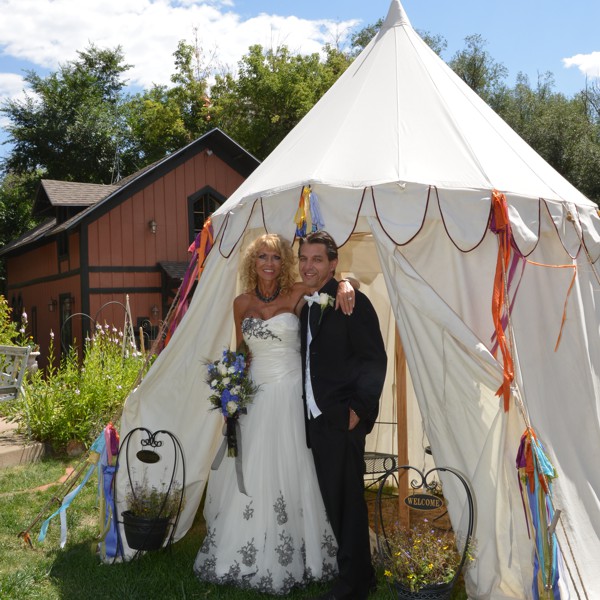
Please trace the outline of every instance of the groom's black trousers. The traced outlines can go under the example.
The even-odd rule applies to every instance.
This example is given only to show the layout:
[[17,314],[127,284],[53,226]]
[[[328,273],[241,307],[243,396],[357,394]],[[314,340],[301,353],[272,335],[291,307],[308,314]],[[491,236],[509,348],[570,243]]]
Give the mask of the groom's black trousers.
[[366,432],[365,427],[361,421],[352,431],[340,428],[338,424],[334,425],[322,414],[315,419],[311,418],[308,422],[308,433],[317,473],[318,480],[328,517],[338,544],[338,557],[339,576],[332,590],[337,598],[366,599],[371,585],[376,580],[371,560],[370,547],[368,513],[364,495],[364,456]]

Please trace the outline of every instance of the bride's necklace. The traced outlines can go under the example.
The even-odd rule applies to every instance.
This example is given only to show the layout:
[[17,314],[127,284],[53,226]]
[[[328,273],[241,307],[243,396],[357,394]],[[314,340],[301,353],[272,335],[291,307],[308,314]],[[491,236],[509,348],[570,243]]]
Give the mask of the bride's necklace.
[[255,291],[256,295],[258,298],[260,300],[264,303],[269,303],[276,299],[280,293],[281,289],[282,288],[278,285],[274,293],[270,296],[266,297],[261,294],[259,290],[258,286],[256,286]]

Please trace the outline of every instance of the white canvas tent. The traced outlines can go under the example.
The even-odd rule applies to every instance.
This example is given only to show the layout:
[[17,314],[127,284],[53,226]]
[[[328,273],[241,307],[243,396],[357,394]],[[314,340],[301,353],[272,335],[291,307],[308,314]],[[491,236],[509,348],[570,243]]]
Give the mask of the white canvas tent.
[[[515,454],[528,418],[535,429],[559,475],[554,485],[554,504],[564,512],[556,529],[562,553],[561,588],[563,598],[600,598],[600,469],[600,282],[599,278],[600,224],[596,206],[575,189],[528,146],[428,48],[412,28],[398,0],[393,1],[381,31],[334,86],[213,217],[216,239],[189,310],[170,342],[124,408],[121,435],[138,426],[174,431],[184,447],[188,480],[188,501],[179,526],[179,537],[191,526],[220,434],[220,417],[207,411],[203,361],[217,356],[232,340],[232,312],[240,253],[248,241],[266,230],[293,239],[294,219],[302,186],[310,184],[318,197],[326,228],[343,247],[342,270],[353,271],[379,303],[391,307],[402,341],[423,424],[438,464],[455,467],[467,476],[475,491],[477,560],[466,581],[470,598],[487,599],[531,598],[533,546],[528,536],[515,466]],[[498,238],[489,228],[493,189],[506,194],[515,247],[528,261],[509,287],[512,308],[507,330],[515,363],[513,393],[507,413],[496,393],[503,376],[502,356],[491,353],[494,328],[491,305],[498,250]],[[449,484],[452,523],[462,519]],[[384,332],[394,328],[380,308]],[[385,412],[394,394],[389,390],[381,405]]]

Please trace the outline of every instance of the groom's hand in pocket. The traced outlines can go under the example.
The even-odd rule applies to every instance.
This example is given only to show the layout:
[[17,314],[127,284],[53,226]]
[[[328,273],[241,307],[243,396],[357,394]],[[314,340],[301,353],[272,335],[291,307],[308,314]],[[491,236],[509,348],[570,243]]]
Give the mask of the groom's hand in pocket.
[[353,430],[359,422],[360,418],[350,407],[349,412],[349,430]]

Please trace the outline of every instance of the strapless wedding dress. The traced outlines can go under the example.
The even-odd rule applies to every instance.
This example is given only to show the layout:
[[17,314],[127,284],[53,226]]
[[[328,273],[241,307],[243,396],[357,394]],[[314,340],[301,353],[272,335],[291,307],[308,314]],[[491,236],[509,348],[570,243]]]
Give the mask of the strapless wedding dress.
[[251,354],[250,376],[260,387],[246,415],[240,417],[243,471],[247,496],[239,492],[235,469],[235,459],[224,457],[218,470],[210,472],[204,511],[207,533],[193,567],[200,580],[254,589],[271,594],[285,594],[293,588],[314,581],[333,579],[337,571],[335,539],[325,514],[311,453],[306,444],[302,396],[299,321],[293,313],[283,313],[266,320],[248,317],[242,324],[243,335]]

